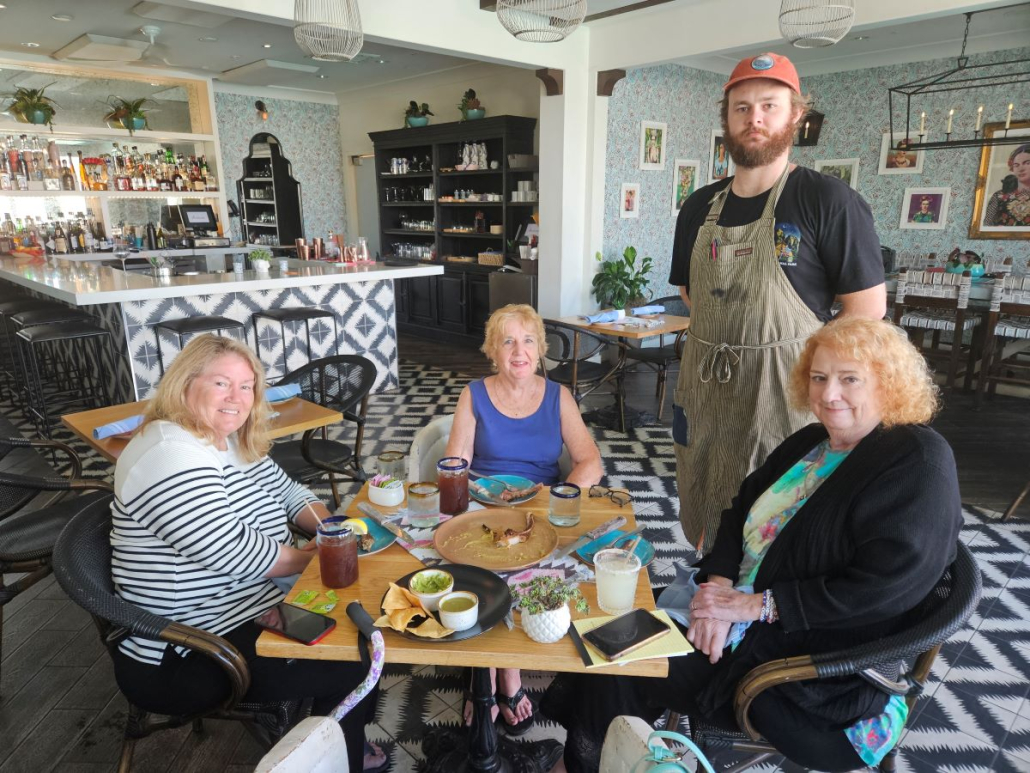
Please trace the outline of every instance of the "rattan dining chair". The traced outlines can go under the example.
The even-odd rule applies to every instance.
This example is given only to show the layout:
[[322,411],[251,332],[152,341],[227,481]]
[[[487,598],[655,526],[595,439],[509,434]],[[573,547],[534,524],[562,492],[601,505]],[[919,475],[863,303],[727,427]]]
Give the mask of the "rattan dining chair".
[[278,385],[297,384],[301,387],[301,397],[309,401],[342,412],[345,420],[356,424],[356,434],[353,446],[341,441],[330,439],[326,427],[305,431],[301,439],[276,443],[270,451],[270,456],[290,477],[299,482],[306,483],[328,476],[336,508],[340,507],[341,501],[335,476],[339,475],[358,481],[364,481],[366,477],[360,461],[361,448],[367,410],[368,396],[376,377],[376,367],[372,361],[360,355],[337,355],[312,361],[283,377]]
[[[749,707],[759,694],[778,685],[818,679],[838,679],[843,676],[858,675],[888,695],[904,696],[911,712],[923,689],[941,645],[960,629],[975,610],[981,596],[982,578],[974,557],[964,543],[958,541],[956,558],[924,600],[909,613],[910,626],[890,636],[841,651],[782,659],[763,664],[751,670],[737,686],[734,701],[737,723],[743,732],[732,733],[694,718],[689,720],[692,739],[713,762],[716,756],[730,752],[751,755],[730,767],[720,768],[721,773],[735,773],[746,770],[780,753],[751,725]],[[879,770],[888,773],[895,770],[896,746],[880,763]],[[671,712],[666,727],[674,730],[679,722],[679,715]]]

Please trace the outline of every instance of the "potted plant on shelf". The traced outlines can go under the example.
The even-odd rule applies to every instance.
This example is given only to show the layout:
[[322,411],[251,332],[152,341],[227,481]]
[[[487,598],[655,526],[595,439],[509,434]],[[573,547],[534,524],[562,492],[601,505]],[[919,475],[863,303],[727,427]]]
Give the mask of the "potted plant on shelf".
[[436,115],[431,112],[427,103],[422,103],[421,106],[415,101],[411,100],[405,111],[406,125],[409,127],[420,127],[428,125],[429,121],[428,116]]
[[130,100],[110,95],[106,104],[109,110],[103,117],[111,128],[126,128],[132,136],[135,130],[149,129],[147,114],[143,107],[153,101],[147,98],[142,98]]
[[602,264],[600,272],[595,275],[592,281],[592,293],[602,308],[624,309],[628,306],[642,305],[650,296],[648,290],[650,273],[653,261],[651,257],[644,257],[638,270],[636,264],[637,250],[632,246],[627,246],[621,258],[604,261],[601,252],[596,252],[596,260]]
[[476,96],[476,92],[470,88],[463,95],[458,108],[461,112],[463,117],[462,120],[471,120],[480,119],[485,116],[485,110]]
[[554,643],[565,635],[571,623],[571,613],[568,605],[571,600],[579,613],[588,613],[589,606],[579,589],[562,578],[550,576],[539,576],[512,588],[513,605],[520,609],[522,626],[528,637],[540,643]]
[[257,273],[269,273],[272,258],[272,254],[269,250],[263,249],[255,249],[248,254],[253,268]]
[[52,85],[52,83],[39,89],[20,87],[10,94],[3,97],[10,102],[5,109],[16,117],[17,121],[39,125],[48,125],[53,131],[53,119],[57,103],[45,95],[45,89]]

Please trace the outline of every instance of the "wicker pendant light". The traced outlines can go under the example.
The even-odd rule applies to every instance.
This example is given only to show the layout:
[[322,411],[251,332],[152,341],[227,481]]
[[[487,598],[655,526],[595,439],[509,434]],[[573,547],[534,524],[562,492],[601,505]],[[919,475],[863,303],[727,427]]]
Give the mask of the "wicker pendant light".
[[322,61],[349,61],[360,52],[363,44],[363,36],[357,0],[295,0],[294,19],[294,34],[296,42],[306,56]]
[[840,41],[848,32],[853,24],[855,9],[853,0],[781,0],[779,19],[779,27],[782,37],[798,48],[814,48],[830,46]]
[[499,19],[506,30],[520,41],[547,43],[562,41],[578,27],[586,15],[587,5],[586,0],[498,0],[496,10]]

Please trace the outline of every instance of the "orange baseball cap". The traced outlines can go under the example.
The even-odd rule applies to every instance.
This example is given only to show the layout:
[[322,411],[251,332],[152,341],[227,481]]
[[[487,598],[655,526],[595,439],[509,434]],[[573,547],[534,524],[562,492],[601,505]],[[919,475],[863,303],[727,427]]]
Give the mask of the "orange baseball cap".
[[796,93],[800,94],[800,83],[798,74],[793,64],[786,57],[771,52],[743,59],[736,65],[724,87],[724,93],[742,81],[761,78],[775,80],[789,87]]

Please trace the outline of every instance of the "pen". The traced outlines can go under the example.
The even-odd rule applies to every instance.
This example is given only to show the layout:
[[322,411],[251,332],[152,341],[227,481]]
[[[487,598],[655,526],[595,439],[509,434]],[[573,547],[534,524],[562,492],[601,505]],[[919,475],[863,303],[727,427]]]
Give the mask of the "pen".
[[711,258],[714,263],[717,258],[718,242],[717,238],[712,240],[711,251]]

